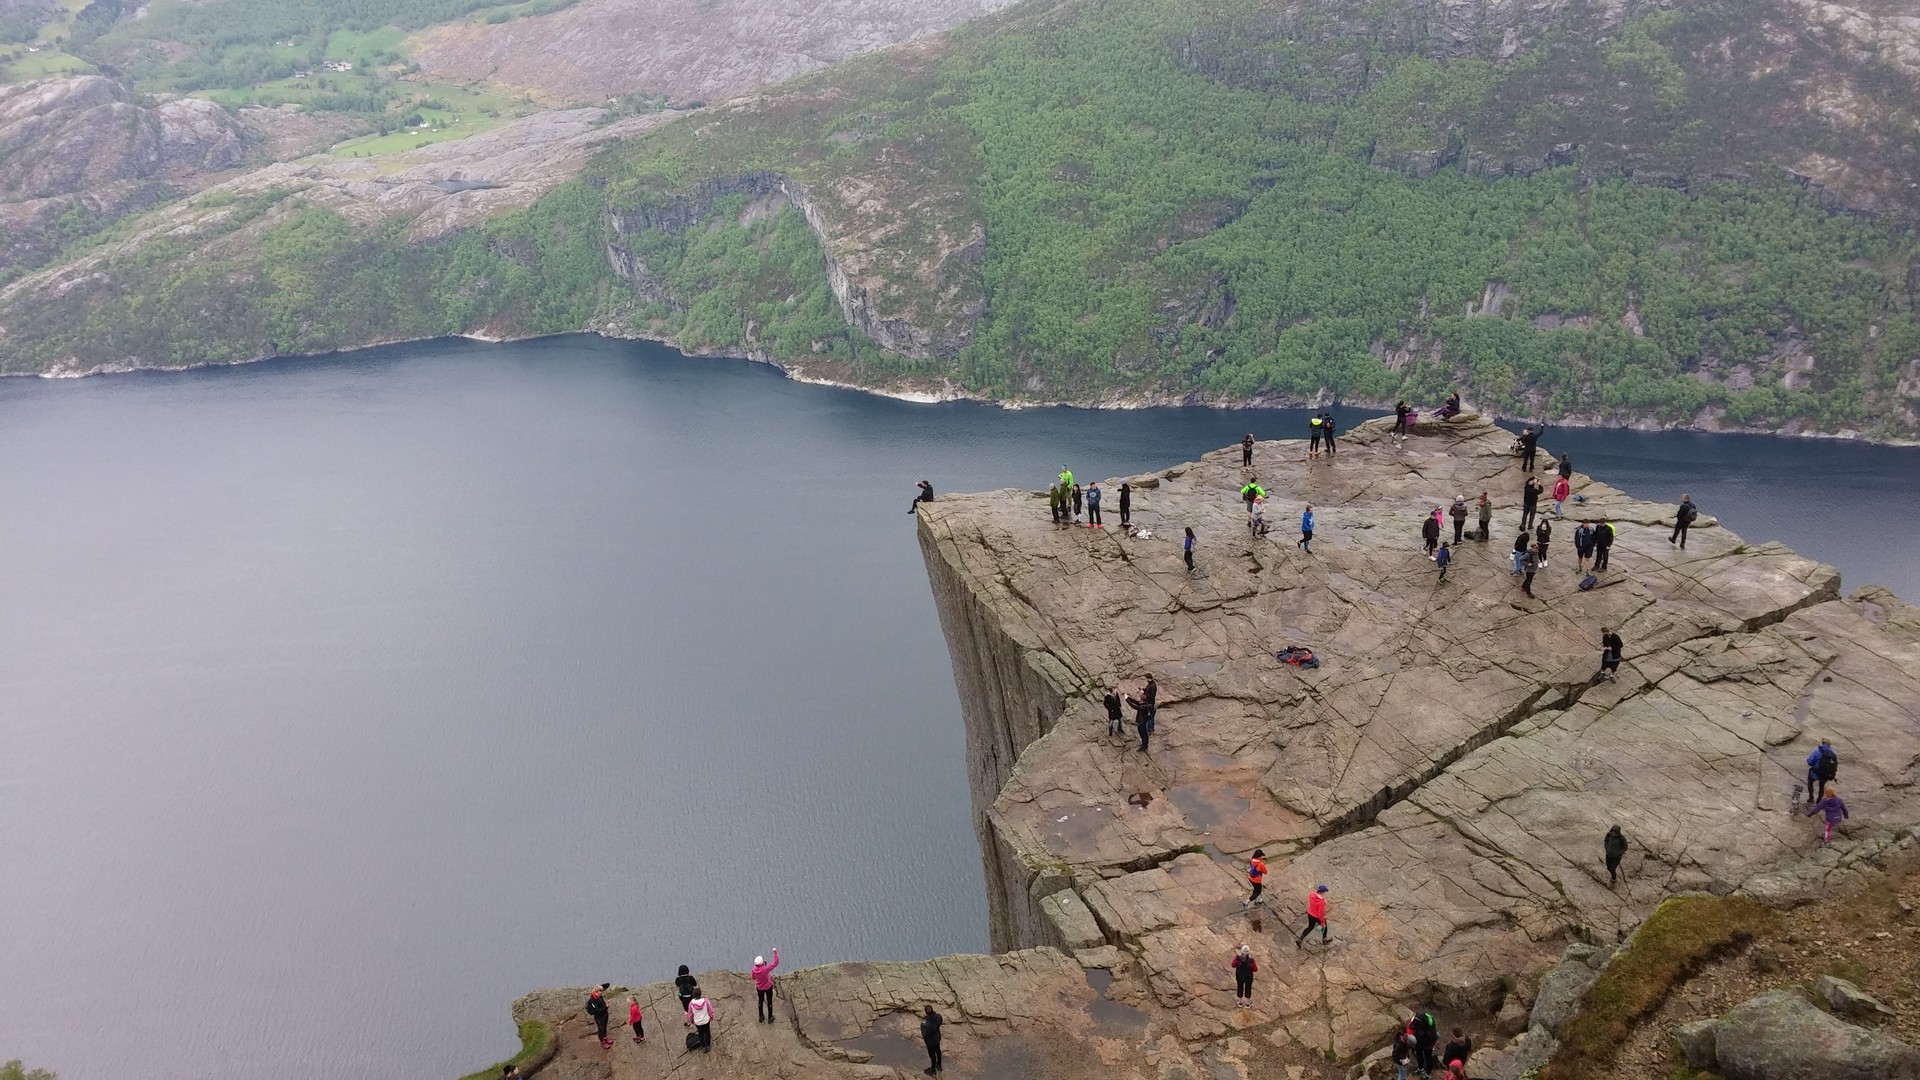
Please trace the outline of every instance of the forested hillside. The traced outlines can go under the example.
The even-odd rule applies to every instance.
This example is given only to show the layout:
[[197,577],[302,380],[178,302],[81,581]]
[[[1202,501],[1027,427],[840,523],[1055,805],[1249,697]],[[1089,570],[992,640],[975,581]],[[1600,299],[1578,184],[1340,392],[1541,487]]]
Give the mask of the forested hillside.
[[12,371],[233,359],[445,332],[540,333],[587,327],[666,338],[698,350],[761,354],[841,379],[1042,400],[1435,399],[1455,384],[1478,406],[1524,416],[1914,435],[1920,394],[1914,219],[1920,204],[1914,46],[1896,20],[1786,0],[1633,7],[1585,2],[1527,8],[1369,0],[1296,8],[1250,0],[1033,0],[933,42],[855,61],[761,97],[693,115],[602,155],[582,176],[519,215],[425,246],[284,200],[184,248],[128,242],[94,264],[24,281],[0,295],[0,364]]

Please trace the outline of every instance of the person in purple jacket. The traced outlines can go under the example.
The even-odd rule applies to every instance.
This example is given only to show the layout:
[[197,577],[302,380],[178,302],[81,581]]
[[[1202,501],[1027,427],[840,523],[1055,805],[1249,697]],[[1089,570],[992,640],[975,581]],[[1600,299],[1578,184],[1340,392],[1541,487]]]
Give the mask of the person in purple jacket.
[[764,957],[756,956],[751,972],[751,976],[756,989],[756,999],[757,1017],[762,1022],[771,1023],[775,1021],[773,999],[773,978],[772,973],[780,963],[778,948],[771,949],[772,960],[770,964]]
[[1836,793],[1833,785],[1829,784],[1823,787],[1821,799],[1807,809],[1806,816],[1811,816],[1817,812],[1823,812],[1825,825],[1822,842],[1823,846],[1830,842],[1833,828],[1841,821],[1849,816],[1848,810],[1845,804]]

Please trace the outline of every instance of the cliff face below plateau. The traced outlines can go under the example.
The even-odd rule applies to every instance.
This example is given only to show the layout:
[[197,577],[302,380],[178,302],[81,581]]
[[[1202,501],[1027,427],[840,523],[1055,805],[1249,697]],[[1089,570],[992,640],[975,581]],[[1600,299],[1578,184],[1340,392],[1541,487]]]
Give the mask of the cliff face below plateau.
[[[903,964],[836,964],[783,977],[779,1024],[754,1024],[744,976],[710,973],[722,1016],[710,1059],[682,1054],[669,986],[641,988],[656,1038],[602,1052],[578,1010],[584,991],[543,991],[516,1004],[515,1016],[557,1025],[556,1076],[700,1076],[897,1077],[919,1072],[916,1015],[930,1003],[947,1016],[946,1070],[958,1077],[1335,1077],[1377,1045],[1414,1004],[1486,1031],[1508,998],[1526,997],[1569,939],[1612,944],[1677,891],[1740,892],[1782,909],[1859,886],[1875,861],[1910,852],[1920,807],[1920,612],[1879,588],[1842,596],[1836,572],[1775,544],[1751,544],[1702,518],[1684,552],[1668,543],[1671,504],[1644,502],[1576,472],[1577,515],[1616,523],[1619,537],[1602,589],[1578,591],[1566,518],[1529,599],[1508,572],[1522,476],[1505,433],[1473,416],[1423,426],[1399,448],[1376,420],[1343,437],[1337,457],[1308,461],[1299,442],[1260,442],[1250,471],[1233,449],[1132,481],[1134,534],[1121,533],[1110,493],[1107,529],[1055,528],[1035,491],[948,496],[921,508],[919,535],[960,691],[996,948],[1013,952]],[[1463,543],[1445,584],[1421,552],[1419,524],[1433,509],[1485,489],[1496,502],[1491,541]],[[1821,737],[1833,740],[1852,820],[1830,848],[1798,810],[1804,757]],[[1108,737],[1099,694],[1152,673],[1160,680],[1160,727],[1145,754],[1132,736]],[[1309,890],[1327,884],[1332,938],[1290,949]],[[1245,942],[1261,965],[1251,1009],[1234,1008],[1227,957]],[[1254,473],[1268,491],[1269,537],[1250,537],[1237,490]],[[1268,902],[1245,912],[1244,858],[1257,846],[1269,852]],[[1619,630],[1627,657],[1616,682],[1595,679],[1600,627]],[[1617,822],[1631,842],[1618,887],[1608,887],[1600,839]],[[1285,644],[1310,644],[1322,666],[1303,671],[1273,657]],[[1319,518],[1311,555],[1288,524],[1309,503]],[[1178,537],[1190,525],[1200,537],[1195,574],[1183,570]]]

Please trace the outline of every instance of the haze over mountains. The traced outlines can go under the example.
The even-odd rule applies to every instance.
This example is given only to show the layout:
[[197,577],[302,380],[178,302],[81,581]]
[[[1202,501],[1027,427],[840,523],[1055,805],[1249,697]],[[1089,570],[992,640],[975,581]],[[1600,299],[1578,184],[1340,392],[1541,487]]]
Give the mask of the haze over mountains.
[[[1035,0],[992,14],[993,3],[658,6],[587,0],[564,8],[482,7],[392,32],[354,22],[306,53],[276,38],[259,53],[185,61],[119,23],[95,42],[149,82],[222,81],[319,55],[367,82],[315,94],[299,73],[255,87],[192,91],[236,106],[232,147],[272,157],[269,117],[405,128],[257,171],[116,225],[102,223],[167,196],[108,199],[76,179],[97,214],[0,253],[17,279],[0,292],[0,370],[71,372],[237,360],[441,333],[516,335],[579,329],[660,338],[694,351],[764,356],[817,376],[903,390],[1041,401],[1434,400],[1455,384],[1485,408],[1552,419],[1910,437],[1920,430],[1920,276],[1911,229],[1920,207],[1920,21],[1896,4],[1399,1],[1309,5],[1253,0]],[[140,156],[177,194],[230,174],[223,156]],[[774,81],[971,18],[971,25],[754,93]],[[73,197],[42,181],[23,202]],[[265,95],[308,94],[294,110]]]

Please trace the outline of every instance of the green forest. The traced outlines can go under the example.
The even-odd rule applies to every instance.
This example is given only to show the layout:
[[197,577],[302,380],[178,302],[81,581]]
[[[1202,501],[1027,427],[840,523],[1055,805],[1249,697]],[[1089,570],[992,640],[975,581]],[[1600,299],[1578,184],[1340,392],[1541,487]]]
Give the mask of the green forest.
[[[1704,4],[1596,35],[1579,8],[1518,55],[1436,58],[1423,35],[1392,33],[1394,5],[1369,3],[1279,22],[1254,0],[1092,0],[1049,7],[1026,5],[957,31],[935,60],[881,54],[799,81],[761,105],[693,116],[618,147],[530,209],[442,242],[409,246],[398,232],[364,234],[319,209],[291,212],[254,251],[258,272],[238,291],[225,261],[159,258],[104,285],[141,317],[129,320],[77,289],[68,302],[0,313],[32,354],[5,361],[17,370],[72,355],[154,354],[155,363],[307,351],[437,332],[541,333],[591,328],[646,334],[701,351],[752,352],[802,364],[835,362],[863,381],[944,380],[989,396],[1078,399],[1117,389],[1232,399],[1436,400],[1457,385],[1476,406],[1516,416],[1688,420],[1710,409],[1732,424],[1911,434],[1916,403],[1900,382],[1920,354],[1914,238],[1904,206],[1873,216],[1848,212],[1770,162],[1826,136],[1779,107],[1794,88],[1701,61],[1713,42],[1740,49],[1754,8]],[[817,191],[843,183],[981,225],[987,239],[978,261],[893,277],[879,315],[933,326],[971,299],[982,301],[965,341],[924,360],[889,353],[848,326],[829,290],[822,244],[796,212],[744,215],[745,198],[719,198],[671,226],[618,235],[613,220],[688,199],[706,183],[765,170]],[[888,235],[886,255],[907,268],[935,263],[921,212]],[[1838,46],[1811,40],[1795,55],[1805,77],[1863,77]],[[1856,146],[1857,165],[1899,175],[1913,147],[1893,140]],[[203,304],[233,305],[242,329],[194,314]],[[631,280],[609,265],[610,243],[632,258]],[[1355,31],[1354,11],[1380,23]]]

